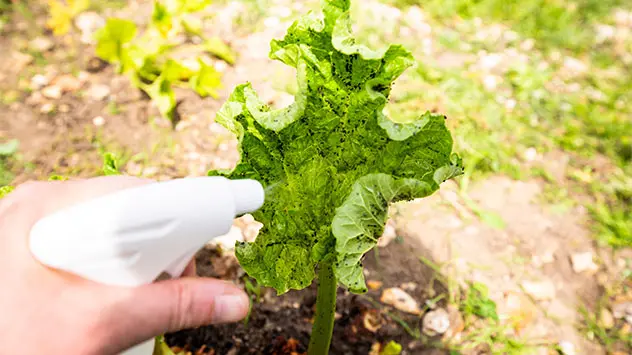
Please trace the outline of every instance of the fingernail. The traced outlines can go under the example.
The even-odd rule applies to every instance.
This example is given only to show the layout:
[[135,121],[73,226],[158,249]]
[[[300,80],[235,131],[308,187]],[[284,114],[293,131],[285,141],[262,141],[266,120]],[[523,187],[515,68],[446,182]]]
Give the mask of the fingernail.
[[213,323],[225,323],[236,322],[244,319],[247,314],[249,306],[249,298],[244,294],[223,294],[215,297],[214,302],[214,319]]

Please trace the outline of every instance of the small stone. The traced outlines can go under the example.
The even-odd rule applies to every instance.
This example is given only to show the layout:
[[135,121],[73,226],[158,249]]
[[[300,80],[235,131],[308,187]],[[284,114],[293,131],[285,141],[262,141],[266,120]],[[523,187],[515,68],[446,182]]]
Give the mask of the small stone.
[[367,283],[368,288],[371,290],[376,290],[380,289],[383,285],[384,284],[380,281],[374,280],[368,280]]
[[382,294],[381,298],[381,302],[394,307],[401,311],[406,312],[411,314],[420,315],[421,311],[417,302],[415,299],[403,290],[399,288],[390,288],[385,290]]
[[627,265],[627,263],[625,259],[623,258],[618,258],[616,262],[617,267],[621,269],[625,268]]
[[147,166],[143,168],[142,175],[145,177],[151,177],[156,175],[159,171],[158,167],[152,166]]
[[80,71],[77,76],[77,78],[80,82],[82,84],[86,83],[90,78],[90,74],[86,71]]
[[519,36],[516,32],[509,30],[503,33],[503,37],[506,41],[511,42],[512,42],[516,41],[519,37]]
[[576,352],[574,344],[568,341],[560,341],[558,345],[559,347],[560,352],[564,355],[576,355]]
[[458,307],[453,305],[448,305],[447,310],[449,317],[450,328],[444,333],[443,340],[451,339],[459,335],[464,329],[465,325],[463,317],[459,311]]
[[540,262],[541,260],[542,264],[546,264],[553,263],[555,260],[554,252],[553,250],[549,250],[545,252],[540,256]]
[[416,290],[418,286],[416,283],[412,282],[407,282],[400,285],[400,287],[404,290],[410,292],[412,292]]
[[9,63],[8,67],[10,67],[13,72],[18,72],[22,71],[25,67],[33,62],[34,58],[30,55],[20,52],[16,51],[12,52],[10,57],[11,61]]
[[50,50],[54,47],[54,42],[50,39],[46,37],[40,37],[42,36],[38,37],[37,37],[30,41],[29,46],[31,50],[38,52],[46,52]]
[[589,251],[588,252],[576,253],[571,256],[571,261],[573,269],[575,273],[582,273],[587,271],[590,272],[595,272],[598,270],[598,266],[594,263],[593,258],[593,253]]
[[520,49],[523,51],[527,52],[532,50],[534,48],[535,44],[535,40],[530,38],[525,40],[520,44]]
[[493,91],[498,87],[499,81],[500,81],[498,77],[494,75],[486,75],[483,79],[483,86],[489,91]]
[[587,71],[587,65],[583,62],[575,58],[570,57],[566,57],[563,64],[566,69],[572,72],[577,73],[583,73]]
[[93,124],[98,127],[103,126],[105,124],[105,120],[102,116],[98,116],[94,118],[93,119]]
[[363,315],[363,324],[366,329],[373,333],[375,333],[380,329],[383,324],[383,320],[377,312],[378,311],[365,311]]
[[250,242],[254,242],[260,230],[263,226],[264,225],[256,221],[254,221],[246,224],[246,225],[242,230],[244,235],[245,241]]
[[518,102],[514,99],[508,99],[505,103],[505,108],[510,111],[511,111],[516,107],[517,103]]
[[381,237],[379,238],[378,243],[378,247],[385,247],[393,241],[397,236],[395,225],[395,222],[391,219],[389,219],[384,229],[384,231]]
[[527,149],[524,154],[524,158],[527,162],[531,162],[535,160],[537,158],[538,154],[536,149],[537,148],[531,147]]
[[95,101],[101,101],[105,99],[110,95],[111,91],[109,87],[109,86],[102,84],[95,84],[90,87],[90,88],[87,93],[87,94],[90,98],[91,99]]
[[524,329],[533,322],[538,311],[536,306],[527,296],[519,292],[509,291],[505,293],[504,302],[502,305],[502,311],[514,326],[517,331]]
[[54,111],[55,109],[55,105],[52,103],[46,103],[41,106],[40,111],[43,114],[48,114]]
[[26,100],[26,104],[32,106],[36,106],[40,104],[44,99],[43,95],[39,92],[35,91],[37,92],[33,92]]
[[234,249],[236,242],[243,242],[244,240],[243,235],[240,229],[234,226],[232,226],[228,234],[215,238],[207,244],[213,246],[219,246],[223,249],[230,250]]
[[214,66],[215,66],[215,68],[218,72],[223,73],[229,68],[229,66],[226,62],[222,61],[217,61]]
[[92,73],[96,73],[102,71],[108,64],[107,62],[97,57],[93,57],[87,60],[86,67],[87,72]]
[[41,92],[43,96],[47,98],[56,100],[61,98],[62,96],[62,91],[60,87],[58,86],[52,85],[44,88]]
[[525,292],[534,299],[538,301],[544,301],[554,299],[556,294],[556,290],[555,286],[552,282],[547,280],[548,281],[541,281],[537,282],[529,281],[524,281],[521,285]]
[[52,83],[55,86],[59,87],[62,93],[70,92],[74,92],[81,88],[81,82],[75,77],[71,75],[61,75],[53,80]]
[[500,54],[496,53],[493,53],[485,55],[480,59],[480,64],[483,69],[488,71],[493,69],[499,65],[502,61],[502,57]]
[[269,28],[273,28],[279,25],[281,21],[280,20],[278,17],[268,17],[263,22],[265,27]]
[[49,84],[50,80],[45,76],[41,74],[35,74],[31,79],[31,88],[37,90],[38,90],[44,87]]
[[404,17],[405,20],[408,25],[419,34],[423,36],[430,34],[432,30],[431,26],[427,23],[425,15],[419,6],[411,6],[405,14]]
[[142,167],[138,164],[132,161],[131,161],[127,163],[125,169],[128,174],[132,176],[140,176],[140,175],[142,171]]
[[605,308],[601,310],[599,322],[602,327],[606,329],[610,329],[614,327],[615,323],[615,320],[613,315],[609,310]]
[[598,25],[597,25],[595,29],[597,33],[597,43],[602,43],[607,41],[613,38],[617,32],[616,28],[613,26],[600,24]]
[[100,15],[95,12],[84,12],[75,17],[75,23],[76,27],[80,30],[81,34],[81,41],[86,44],[90,44],[94,43],[94,36],[95,32],[105,25],[105,21]]
[[70,112],[70,106],[66,104],[60,104],[58,110],[62,113],[66,113]]
[[619,319],[623,319],[628,316],[632,316],[632,302],[622,302],[618,303],[615,303],[612,307],[612,313],[614,318]]
[[448,312],[442,308],[438,308],[438,309],[428,312],[424,317],[422,321],[422,329],[425,335],[432,336],[441,335],[447,332],[450,328],[450,321]]

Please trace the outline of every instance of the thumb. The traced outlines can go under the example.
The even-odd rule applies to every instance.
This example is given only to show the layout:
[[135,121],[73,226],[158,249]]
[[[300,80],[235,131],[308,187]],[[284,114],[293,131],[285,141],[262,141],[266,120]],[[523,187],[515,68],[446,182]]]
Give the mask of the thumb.
[[249,309],[249,298],[241,289],[231,283],[215,279],[205,278],[182,278],[163,281],[126,290],[126,295],[114,305],[114,311],[104,312],[114,317],[111,321],[114,339],[120,339],[119,345],[126,348],[112,350],[119,351],[131,347],[161,334],[213,324],[235,322],[245,318]]

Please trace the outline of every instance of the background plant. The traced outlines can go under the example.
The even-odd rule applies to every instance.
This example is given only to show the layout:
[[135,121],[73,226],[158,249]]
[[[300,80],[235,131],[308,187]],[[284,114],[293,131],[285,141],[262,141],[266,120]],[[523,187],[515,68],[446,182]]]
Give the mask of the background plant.
[[52,30],[54,35],[59,36],[67,34],[71,28],[73,19],[82,12],[87,10],[90,6],[90,0],[68,0],[64,1],[60,0],[48,0],[49,10],[49,18],[47,22],[48,28]]
[[[145,92],[153,101],[163,116],[175,123],[177,119],[176,107],[177,103],[174,87],[188,87],[203,97],[217,97],[217,91],[221,86],[221,74],[214,68],[213,64],[200,57],[193,61],[179,61],[172,56],[179,43],[176,36],[184,34],[190,37],[202,37],[201,24],[190,15],[207,7],[211,3],[206,0],[187,1],[181,0],[168,0],[166,1],[155,1],[151,21],[143,33],[139,35],[136,24],[128,20],[117,18],[109,18],[103,28],[96,33],[97,42],[96,53],[100,58],[116,65],[119,73],[126,74],[131,80],[132,84]],[[231,64],[236,60],[229,47],[218,38],[203,39],[202,43],[197,46],[203,50]]]
[[0,187],[3,187],[11,182],[13,178],[13,175],[11,171],[11,160],[18,150],[19,144],[17,140],[13,139],[8,141],[4,143],[0,143]]

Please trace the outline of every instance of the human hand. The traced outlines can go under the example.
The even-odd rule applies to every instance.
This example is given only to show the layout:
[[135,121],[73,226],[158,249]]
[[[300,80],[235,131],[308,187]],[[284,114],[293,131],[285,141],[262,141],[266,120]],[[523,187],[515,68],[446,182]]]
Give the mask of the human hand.
[[234,285],[220,280],[193,277],[195,273],[194,263],[190,264],[182,278],[158,282],[134,288],[106,286],[60,271],[50,269],[38,263],[30,253],[28,239],[31,227],[42,217],[74,204],[119,190],[153,182],[149,180],[119,176],[112,176],[92,179],[60,182],[33,182],[22,185],[0,201],[0,281],[2,285],[0,300],[0,341],[3,353],[22,354],[116,354],[160,334],[211,324],[240,321],[247,315],[249,301],[244,292]]

